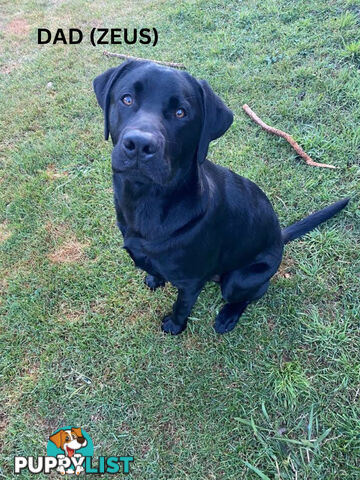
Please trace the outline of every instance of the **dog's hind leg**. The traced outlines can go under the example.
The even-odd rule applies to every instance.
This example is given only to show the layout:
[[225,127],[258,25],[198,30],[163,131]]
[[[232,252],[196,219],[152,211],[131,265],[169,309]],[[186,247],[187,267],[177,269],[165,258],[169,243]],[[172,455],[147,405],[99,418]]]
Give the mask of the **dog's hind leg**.
[[245,300],[246,301],[235,303],[228,303],[224,305],[218,314],[215,320],[214,328],[217,333],[222,334],[230,331],[234,329],[240,318],[240,317],[250,302]]
[[252,272],[248,270],[245,272],[241,270],[236,270],[224,275],[221,280],[221,284],[222,296],[228,303],[224,305],[218,314],[215,320],[214,328],[216,332],[222,334],[233,330],[248,305],[252,302],[257,300],[263,296],[267,290],[269,285],[269,274],[262,271],[260,266]]

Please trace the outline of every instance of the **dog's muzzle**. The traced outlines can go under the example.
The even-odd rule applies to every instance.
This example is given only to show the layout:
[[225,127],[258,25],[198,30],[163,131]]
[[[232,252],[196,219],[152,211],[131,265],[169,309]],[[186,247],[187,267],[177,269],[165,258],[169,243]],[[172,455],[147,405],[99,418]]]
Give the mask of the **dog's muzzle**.
[[126,129],[115,148],[114,149],[112,157],[112,166],[114,171],[123,171],[129,169],[134,169],[138,168],[141,170],[151,168],[157,161],[163,157],[164,145],[164,140],[159,132],[154,133],[139,129],[134,128],[130,129]]
[[136,158],[140,161],[144,161],[144,162],[152,160],[159,150],[159,143],[155,135],[149,132],[142,131],[137,129],[135,130],[131,130],[125,133],[122,139],[122,143],[121,147],[124,154],[130,161]]
[[167,181],[171,172],[171,166],[169,161],[165,155],[165,138],[160,130],[155,130],[151,131],[134,127],[125,129],[122,135],[112,151],[112,168],[114,173],[124,173],[137,176],[146,177],[156,183],[163,184]]

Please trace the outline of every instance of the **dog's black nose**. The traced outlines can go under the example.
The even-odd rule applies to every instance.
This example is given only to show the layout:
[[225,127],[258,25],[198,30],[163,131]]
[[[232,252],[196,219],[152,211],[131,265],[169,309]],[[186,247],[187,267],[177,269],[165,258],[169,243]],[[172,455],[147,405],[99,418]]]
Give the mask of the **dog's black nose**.
[[127,157],[130,159],[137,157],[141,160],[148,160],[152,158],[158,149],[158,145],[155,137],[153,134],[139,130],[134,130],[126,133],[123,138],[122,143],[122,148]]

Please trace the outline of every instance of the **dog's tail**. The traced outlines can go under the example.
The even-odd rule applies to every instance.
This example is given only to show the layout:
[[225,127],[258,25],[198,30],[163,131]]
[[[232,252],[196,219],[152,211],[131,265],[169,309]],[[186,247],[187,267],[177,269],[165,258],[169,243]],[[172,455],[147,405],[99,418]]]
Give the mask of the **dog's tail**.
[[288,243],[305,234],[317,227],[318,225],[327,220],[333,216],[347,205],[350,199],[346,198],[330,205],[323,209],[316,212],[293,224],[289,226],[282,230],[282,236],[284,244]]

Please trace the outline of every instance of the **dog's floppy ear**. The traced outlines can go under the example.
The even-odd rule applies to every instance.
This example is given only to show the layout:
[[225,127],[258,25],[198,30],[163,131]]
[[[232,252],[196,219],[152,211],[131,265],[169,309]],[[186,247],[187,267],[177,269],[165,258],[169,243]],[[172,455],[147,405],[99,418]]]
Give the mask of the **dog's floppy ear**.
[[49,438],[56,446],[57,448],[61,448],[62,441],[63,430],[61,430],[49,437]]
[[102,74],[96,77],[93,82],[93,86],[97,100],[100,106],[104,112],[104,135],[106,140],[108,140],[109,134],[109,120],[108,116],[109,111],[110,95],[111,89],[115,81],[124,73],[133,67],[140,62],[130,60],[123,63],[120,66],[109,69]]
[[198,147],[197,157],[200,164],[205,160],[210,142],[223,135],[231,125],[233,121],[233,113],[213,91],[207,82],[203,80],[199,81],[201,89],[203,108],[203,121],[202,130]]
[[73,432],[75,433],[77,437],[83,437],[83,436],[81,428],[77,428],[73,427],[72,429],[72,433]]
[[105,105],[105,101],[107,94],[108,87],[108,83],[110,79],[114,73],[119,67],[115,67],[107,70],[103,73],[96,77],[93,81],[93,86],[96,97],[100,106],[104,111]]

